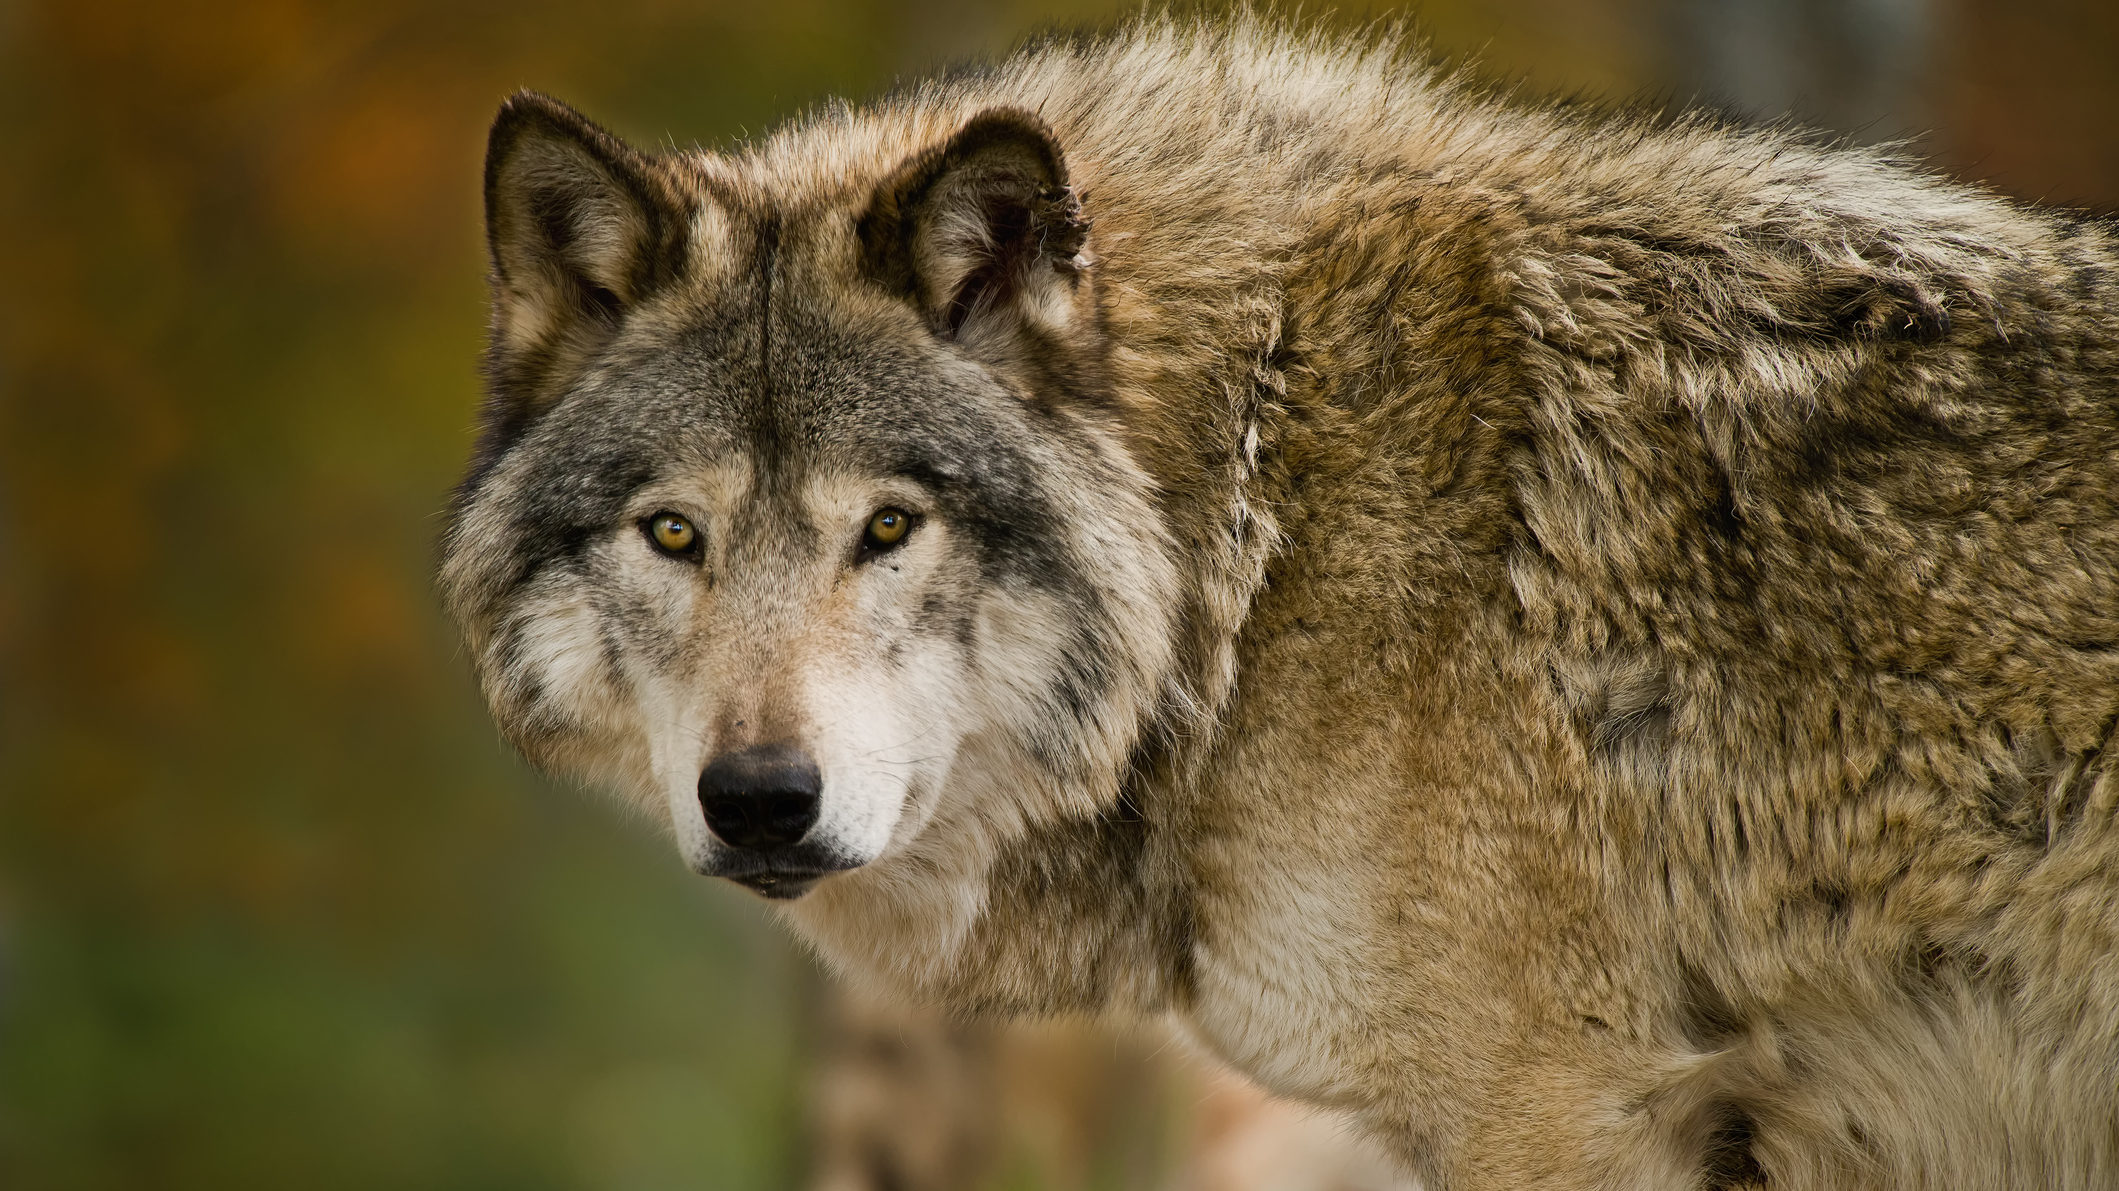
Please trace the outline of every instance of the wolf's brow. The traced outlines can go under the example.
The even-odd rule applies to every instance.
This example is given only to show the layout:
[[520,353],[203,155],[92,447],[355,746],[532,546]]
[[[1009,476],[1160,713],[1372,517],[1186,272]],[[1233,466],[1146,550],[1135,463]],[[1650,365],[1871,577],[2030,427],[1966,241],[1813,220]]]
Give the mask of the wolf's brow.
[[780,216],[772,215],[765,219],[760,229],[756,254],[756,266],[760,280],[758,383],[759,396],[765,403],[765,409],[770,412],[772,399],[771,384],[770,339],[771,309],[777,253],[781,230]]

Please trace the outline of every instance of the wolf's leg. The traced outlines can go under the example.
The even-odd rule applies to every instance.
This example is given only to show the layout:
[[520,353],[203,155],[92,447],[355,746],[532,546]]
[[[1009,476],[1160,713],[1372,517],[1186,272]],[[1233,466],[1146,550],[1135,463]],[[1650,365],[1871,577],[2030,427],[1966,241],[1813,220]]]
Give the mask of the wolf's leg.
[[1375,1145],[1353,1133],[1351,1122],[1267,1095],[1233,1073],[1222,1069],[1198,1073],[1203,1083],[1179,1175],[1171,1185],[1179,1191],[1417,1191],[1418,1184],[1394,1166]]
[[953,1021],[933,1011],[886,1003],[837,985],[823,995],[821,1043],[812,1085],[813,1191],[968,1191],[1023,1182],[1052,1191],[1114,1186],[1196,1191],[1410,1191],[1412,1185],[1338,1119],[1267,1097],[1230,1072],[1211,1069],[1154,1033],[1071,1022],[1016,1026]]
[[825,993],[819,1047],[809,1100],[813,1138],[813,1191],[970,1191],[985,1184],[994,1160],[1000,1114],[995,1103],[996,1041],[992,1027],[952,1022],[935,1013],[888,1004],[835,984]]

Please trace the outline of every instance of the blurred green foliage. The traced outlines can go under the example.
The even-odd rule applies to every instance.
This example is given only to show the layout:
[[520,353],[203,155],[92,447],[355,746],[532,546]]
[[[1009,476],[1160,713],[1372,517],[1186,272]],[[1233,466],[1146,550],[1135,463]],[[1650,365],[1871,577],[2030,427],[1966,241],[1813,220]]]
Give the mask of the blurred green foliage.
[[[33,0],[0,8],[0,512],[0,1184],[12,1188],[779,1188],[799,1182],[808,967],[745,895],[692,878],[650,830],[531,775],[497,741],[428,590],[432,539],[469,442],[484,314],[477,181],[484,125],[501,95],[524,84],[562,95],[642,144],[725,142],[829,94],[868,94],[941,58],[994,52],[1042,20],[1103,19],[1120,6],[922,0],[612,0],[608,3],[235,0],[135,4]],[[1658,81],[1651,0],[1428,5],[1438,43],[1553,88],[1626,95]],[[2109,122],[2087,161],[2110,158]]]

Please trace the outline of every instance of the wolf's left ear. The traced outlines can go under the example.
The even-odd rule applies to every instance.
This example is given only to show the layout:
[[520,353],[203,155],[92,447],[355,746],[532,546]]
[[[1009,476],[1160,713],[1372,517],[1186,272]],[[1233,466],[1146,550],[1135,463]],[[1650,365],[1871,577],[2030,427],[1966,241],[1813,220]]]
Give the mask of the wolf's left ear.
[[661,164],[634,149],[561,102],[526,90],[505,101],[490,133],[483,181],[493,275],[494,363],[504,387],[540,389],[550,377],[530,373],[557,369],[608,335],[625,312],[683,269],[689,224],[686,204]]
[[1090,227],[1069,181],[1064,155],[1046,125],[1031,113],[1004,107],[975,116],[947,142],[909,160],[882,183],[858,225],[865,265],[870,276],[913,302],[936,333],[976,346],[1030,329],[1065,337],[1088,313],[1086,241]]

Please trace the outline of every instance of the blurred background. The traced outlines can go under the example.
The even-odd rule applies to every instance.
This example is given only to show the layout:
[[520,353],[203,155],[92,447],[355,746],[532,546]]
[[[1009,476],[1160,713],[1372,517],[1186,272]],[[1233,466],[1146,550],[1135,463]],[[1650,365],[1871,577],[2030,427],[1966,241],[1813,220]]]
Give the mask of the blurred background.
[[[1325,1186],[1325,1159],[1258,1158],[1242,1140],[1280,1127],[1240,1086],[1184,1068],[1161,1043],[1067,1031],[1002,1038],[837,1002],[746,893],[691,877],[650,826],[528,773],[495,737],[428,586],[439,513],[470,445],[484,301],[478,182],[484,127],[502,95],[525,84],[561,95],[641,145],[718,144],[756,132],[828,94],[866,95],[951,59],[997,53],[1040,25],[1110,21],[1121,6],[1078,0],[606,0],[591,6],[528,0],[0,1],[0,835],[0,1187],[41,1188],[792,1188],[831,1178],[875,1097],[918,1105],[970,1185],[1027,1189],[1246,1186]],[[2119,5],[2105,0],[1435,0],[1417,12],[1436,49],[1530,95],[1577,94],[1798,116],[1864,140],[1909,138],[1943,168],[2025,198],[2108,209],[2119,196]],[[1352,22],[1388,11],[1307,1],[1307,14]]]

